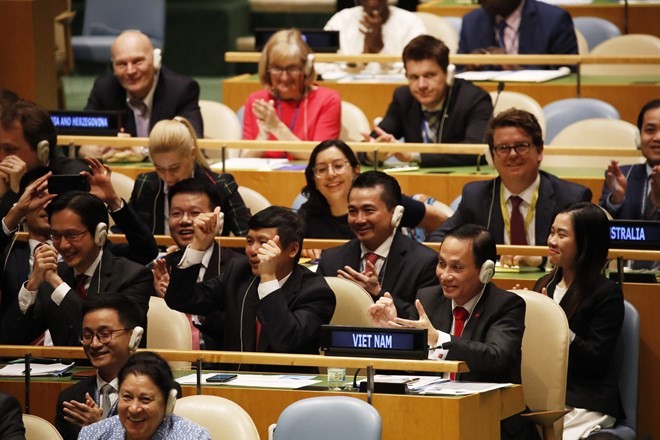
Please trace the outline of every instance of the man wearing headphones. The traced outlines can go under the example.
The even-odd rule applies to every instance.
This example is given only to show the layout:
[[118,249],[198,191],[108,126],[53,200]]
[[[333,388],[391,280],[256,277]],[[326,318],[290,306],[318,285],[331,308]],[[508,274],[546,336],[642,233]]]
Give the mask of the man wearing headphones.
[[[397,88],[384,118],[371,134],[370,138],[380,142],[395,142],[403,137],[404,142],[419,143],[483,143],[486,127],[493,111],[492,100],[487,92],[467,81],[453,78],[454,65],[449,65],[449,50],[443,42],[429,35],[422,35],[409,42],[404,49],[402,56],[409,85]],[[405,152],[406,147],[402,146],[402,152],[394,154],[399,160],[406,162],[418,162],[422,167],[477,165],[477,157],[473,155],[465,155]]]
[[118,386],[118,373],[129,357],[139,346],[144,330],[139,325],[142,318],[135,303],[121,294],[108,293],[90,298],[82,307],[82,327],[81,340],[85,354],[97,373],[62,391],[58,398],[55,424],[64,440],[77,440],[80,428],[117,414]]
[[[455,213],[439,228],[427,237],[427,241],[442,241],[449,230],[467,223],[479,224],[487,228],[498,244],[525,245],[545,245],[554,216],[569,203],[580,201],[591,201],[592,192],[584,186],[563,180],[540,169],[544,147],[541,128],[534,115],[526,111],[512,108],[496,115],[489,124],[486,139],[493,164],[498,173],[497,179],[469,183],[464,186],[461,201]],[[502,256],[499,262],[509,265],[539,266],[543,263],[541,257],[524,256]]]
[[199,84],[191,78],[176,73],[161,65],[159,48],[155,50],[148,36],[137,30],[128,30],[121,33],[114,42],[111,49],[112,55],[113,74],[102,75],[96,79],[89,96],[85,110],[117,110],[125,112],[124,131],[132,136],[148,137],[151,128],[160,120],[182,116],[189,120],[194,128],[198,137],[203,138],[203,126],[199,103]]
[[367,290],[376,299],[385,292],[389,292],[403,302],[412,306],[417,291],[421,288],[438,284],[433,274],[437,261],[437,254],[429,248],[403,235],[398,228],[403,211],[400,186],[395,178],[379,171],[370,171],[358,175],[353,182],[348,199],[348,219],[349,227],[356,237],[344,245],[325,250],[322,254],[317,272],[325,276],[337,276],[355,281]]
[[83,161],[63,157],[57,154],[57,134],[55,128],[47,111],[31,102],[19,99],[14,101],[10,100],[3,101],[0,116],[0,218],[4,217],[20,196],[19,188],[21,179],[26,172],[41,166],[48,166],[54,174],[76,174],[89,169]]
[[[304,233],[303,219],[286,207],[271,206],[250,217],[244,257],[232,258],[221,274],[209,280],[197,282],[197,277],[204,253],[211,245],[222,219],[218,207],[212,212],[199,214],[194,221],[194,237],[177,266],[172,268],[170,281],[165,297],[166,303],[172,308],[186,313],[207,314],[215,310],[223,311],[223,349],[233,351],[272,352],[310,354],[318,354],[320,325],[329,323],[335,308],[335,296],[323,277],[298,264]],[[227,369],[257,369],[265,371],[311,371],[307,368],[239,365],[223,367]]]
[[[25,335],[50,330],[54,345],[75,346],[80,345],[81,308],[87,298],[101,295],[106,291],[118,292],[134,301],[140,313],[141,325],[146,329],[146,316],[149,299],[153,291],[152,276],[147,268],[122,257],[115,256],[105,245],[107,233],[108,213],[104,204],[97,196],[84,192],[72,191],[55,197],[46,209],[51,229],[52,246],[45,244],[36,248],[34,252],[34,268],[27,281],[20,290],[17,302],[12,305],[3,324],[3,339],[11,343],[25,343]],[[58,264],[58,255],[64,260]]]
[[[456,373],[452,379],[467,381],[521,384],[521,349],[524,330],[525,301],[514,293],[502,290],[490,282],[494,273],[496,245],[492,235],[482,226],[466,224],[448,232],[440,250],[436,272],[440,285],[419,289],[414,307],[409,305],[399,306],[399,299],[387,293],[369,308],[369,314],[374,324],[381,327],[407,327],[428,329],[429,359],[460,360],[467,362],[470,371],[466,373]],[[518,416],[513,416],[501,422],[501,438],[526,440],[538,438],[534,427],[524,421]]]

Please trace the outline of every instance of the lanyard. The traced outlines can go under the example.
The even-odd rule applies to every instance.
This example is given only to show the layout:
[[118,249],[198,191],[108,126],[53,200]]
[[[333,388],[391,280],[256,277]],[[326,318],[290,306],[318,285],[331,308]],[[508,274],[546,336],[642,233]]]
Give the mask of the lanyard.
[[[526,235],[529,230],[535,209],[537,203],[539,190],[540,182],[539,182],[534,191],[530,205],[525,218],[524,224]],[[511,222],[509,213],[506,204],[507,200],[505,200],[504,195],[504,189],[503,185],[500,185],[500,200],[501,210],[505,226],[505,231],[510,235],[511,234],[510,225]]]
[[[298,101],[295,108],[292,120],[288,127],[289,127],[289,129],[293,134],[293,129],[295,125],[297,118],[298,112],[300,105],[300,101]],[[281,102],[279,97],[277,100],[277,108],[279,119],[283,121],[282,115]]]

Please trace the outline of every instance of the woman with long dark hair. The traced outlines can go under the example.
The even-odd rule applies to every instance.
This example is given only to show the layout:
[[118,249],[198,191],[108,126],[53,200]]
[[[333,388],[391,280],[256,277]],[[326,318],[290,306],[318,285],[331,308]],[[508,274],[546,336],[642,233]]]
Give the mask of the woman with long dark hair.
[[622,326],[624,314],[623,294],[619,285],[603,276],[602,271],[606,263],[609,246],[609,224],[606,214],[597,206],[586,202],[572,203],[556,215],[548,238],[549,258],[555,269],[536,283],[535,290],[544,292],[563,308],[568,319],[571,341],[569,350],[566,405],[571,411],[564,418],[564,439],[584,438],[597,429],[611,427],[621,415],[616,372],[614,366],[614,351]]

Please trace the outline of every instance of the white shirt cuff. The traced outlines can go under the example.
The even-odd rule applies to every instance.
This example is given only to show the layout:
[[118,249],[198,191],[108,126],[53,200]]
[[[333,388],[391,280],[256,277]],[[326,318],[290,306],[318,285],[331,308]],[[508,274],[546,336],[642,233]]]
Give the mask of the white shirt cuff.
[[193,249],[189,246],[187,246],[181,259],[177,266],[177,267],[181,269],[185,269],[194,265],[199,264],[202,262],[205,252],[206,251],[200,251]]
[[[434,360],[441,360],[445,359],[449,349],[437,348],[433,352],[429,353],[429,359]],[[438,338],[436,346],[440,346],[443,344],[451,341],[451,335],[447,333],[437,330]]]
[[27,281],[22,285],[18,295],[18,301],[19,307],[22,313],[25,314],[31,305],[35,304],[37,293],[37,291],[32,291],[28,290],[25,286]]
[[73,289],[69,286],[65,281],[52,291],[51,297],[52,301],[59,307],[61,303],[69,291]]
[[575,338],[576,334],[571,330],[569,328],[569,337],[570,341],[569,344],[573,342]]
[[9,230],[5,223],[5,218],[2,218],[1,222],[3,231],[6,236],[9,236],[13,234],[17,231],[17,227],[13,230]]
[[125,204],[124,200],[122,199],[120,199],[121,201],[119,208],[118,208],[115,210],[114,211],[109,209],[108,210],[110,214],[115,213],[119,211],[124,208]]
[[279,281],[277,280],[273,280],[271,281],[265,282],[258,285],[258,294],[260,299],[264,298],[271,293],[279,289],[280,288]]

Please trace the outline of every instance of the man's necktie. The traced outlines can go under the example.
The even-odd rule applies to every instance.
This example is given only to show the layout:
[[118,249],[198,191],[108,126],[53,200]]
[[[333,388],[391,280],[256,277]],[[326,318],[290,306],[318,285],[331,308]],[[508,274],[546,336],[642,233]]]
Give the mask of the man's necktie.
[[101,406],[103,413],[103,418],[106,419],[111,408],[110,395],[115,389],[109,384],[107,383],[101,387]]
[[424,140],[428,143],[434,143],[437,141],[442,141],[438,137],[438,132],[440,124],[441,115],[442,111],[423,111],[424,117],[427,123],[424,129],[429,131],[425,133],[428,138]]
[[76,284],[75,289],[80,295],[83,299],[85,299],[87,295],[87,290],[85,287],[86,281],[88,277],[88,276],[84,274],[81,274],[76,276]]
[[260,334],[262,329],[262,326],[258,318],[256,318],[256,334],[255,351],[258,351],[258,347],[260,338]]
[[136,99],[132,99],[129,101],[136,114],[136,132],[139,137],[148,137],[149,133],[148,109],[146,105],[143,101]]
[[501,20],[497,25],[498,29],[498,42],[500,47],[506,52],[505,35],[505,31],[507,27],[507,24],[505,20]]
[[[460,338],[462,334],[466,321],[469,316],[468,312],[465,308],[458,306],[453,309],[454,323],[454,330],[453,334],[458,338]],[[450,379],[455,381],[455,373],[450,373]]]
[[655,206],[653,202],[651,186],[652,184],[652,176],[649,176],[647,183],[646,190],[647,190],[646,197],[645,208],[644,219],[649,220],[660,220],[658,214],[659,212],[658,207]]
[[510,221],[510,227],[511,245],[528,245],[523,218],[520,210],[521,198],[517,196],[511,196],[510,199],[512,207]]
[[[365,253],[364,259],[370,263],[375,266],[378,260],[379,260],[379,256],[376,253],[370,252],[366,254]],[[365,270],[366,268],[366,263],[365,265]]]

